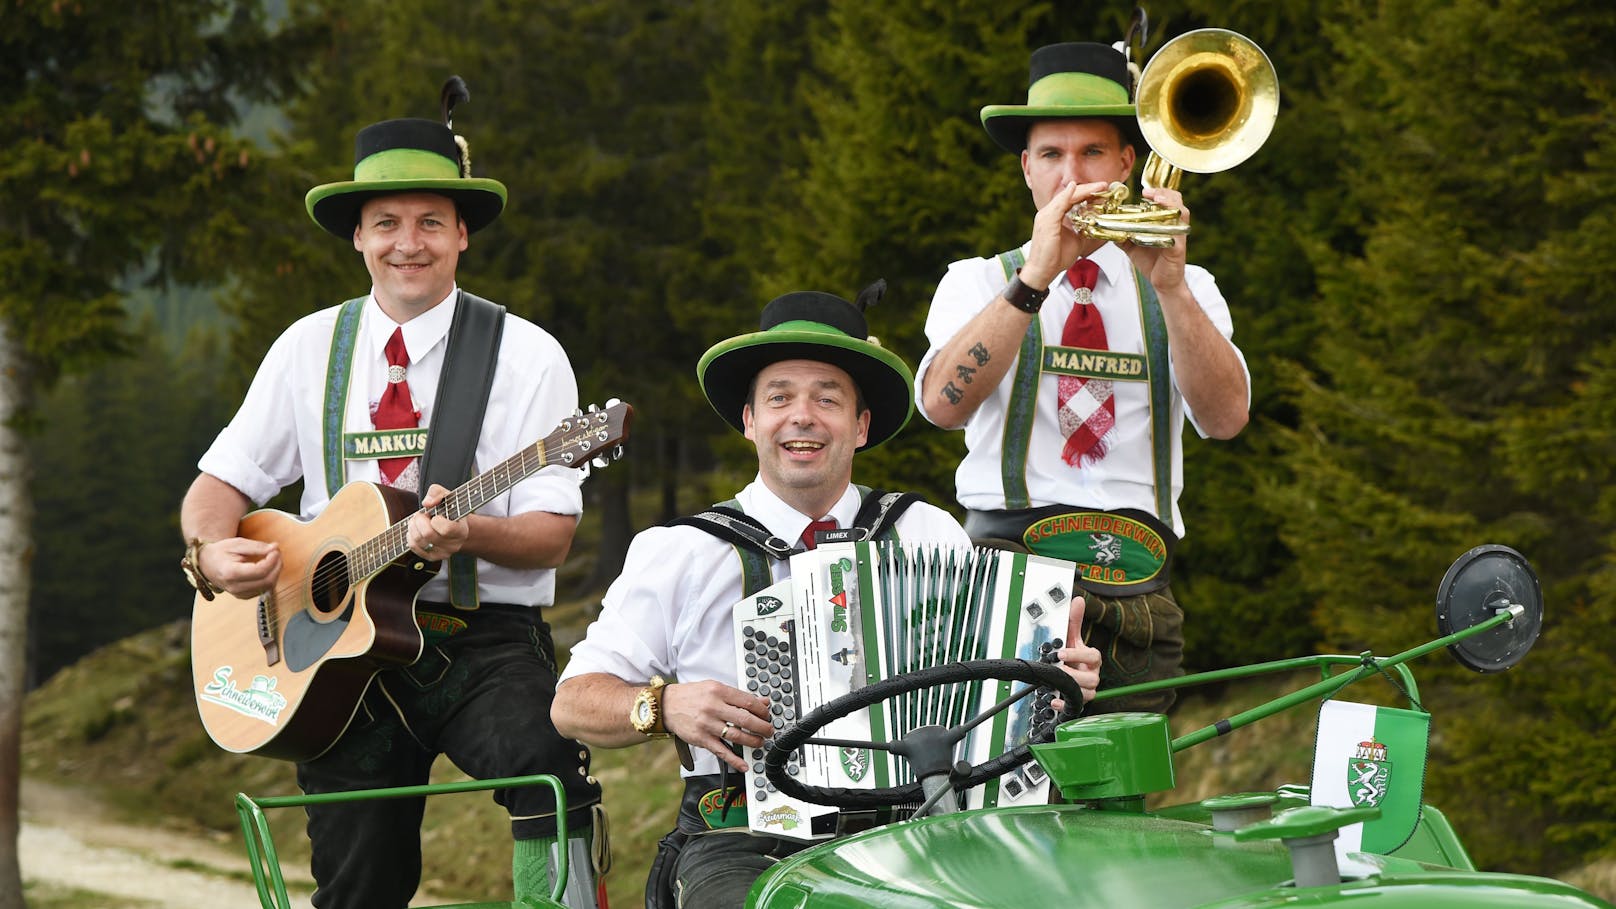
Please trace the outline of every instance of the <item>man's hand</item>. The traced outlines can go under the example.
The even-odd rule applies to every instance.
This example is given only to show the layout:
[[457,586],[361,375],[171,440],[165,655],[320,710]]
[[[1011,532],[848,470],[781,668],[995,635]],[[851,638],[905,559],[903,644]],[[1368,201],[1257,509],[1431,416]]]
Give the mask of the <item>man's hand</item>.
[[[1075,680],[1083,691],[1084,703],[1093,699],[1099,683],[1099,672],[1102,656],[1098,650],[1083,643],[1081,629],[1086,603],[1083,597],[1073,597],[1069,614],[1068,629],[1064,646],[1056,651],[1060,668]],[[1059,713],[1065,709],[1065,700],[1057,696],[1050,704]]]
[[428,511],[448,497],[451,491],[440,485],[433,483],[422,500],[422,509],[411,516],[407,529],[407,543],[412,551],[424,558],[433,561],[445,560],[463,548],[469,535],[469,526],[465,518],[455,522],[442,515],[429,515]]
[[670,684],[662,691],[663,728],[688,744],[705,748],[736,770],[744,773],[748,768],[747,762],[730,750],[729,744],[737,744],[745,748],[757,748],[776,731],[769,719],[769,700],[711,680]]
[[239,599],[249,599],[273,588],[282,567],[282,558],[277,544],[238,537],[232,537],[203,544],[198,554],[199,568],[204,576],[216,587]]
[[1110,184],[1103,182],[1079,184],[1072,182],[1055,194],[1048,203],[1039,210],[1035,218],[1028,256],[1021,270],[1022,281],[1036,290],[1045,289],[1083,255],[1093,252],[1102,243],[1076,233],[1066,216],[1072,208],[1106,191]]
[[[1170,293],[1184,285],[1184,271],[1187,253],[1187,236],[1179,235],[1172,246],[1159,248],[1141,246],[1130,241],[1120,244],[1136,268],[1144,274],[1158,294]],[[1151,187],[1140,194],[1145,199],[1167,208],[1176,208],[1180,213],[1179,223],[1190,224],[1190,215],[1178,190]]]

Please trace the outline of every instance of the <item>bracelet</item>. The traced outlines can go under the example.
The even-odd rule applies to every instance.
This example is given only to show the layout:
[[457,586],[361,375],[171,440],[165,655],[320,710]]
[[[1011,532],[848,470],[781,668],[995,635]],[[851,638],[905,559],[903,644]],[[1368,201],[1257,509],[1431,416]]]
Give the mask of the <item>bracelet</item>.
[[1049,293],[1049,289],[1035,290],[1021,281],[1018,268],[1016,273],[1010,280],[1001,295],[1009,304],[1021,311],[1037,315]]
[[222,589],[209,580],[201,569],[200,552],[206,542],[198,538],[192,538],[180,563],[183,572],[189,584],[207,601],[211,601]]

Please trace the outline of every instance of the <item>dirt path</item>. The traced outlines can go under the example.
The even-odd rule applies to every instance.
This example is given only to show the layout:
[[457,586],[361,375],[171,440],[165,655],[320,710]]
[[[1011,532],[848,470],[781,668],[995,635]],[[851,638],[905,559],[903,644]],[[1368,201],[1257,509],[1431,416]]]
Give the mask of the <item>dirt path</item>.
[[[259,905],[255,889],[246,875],[249,867],[238,837],[222,842],[205,837],[118,822],[85,792],[38,781],[23,779],[20,854],[23,877],[30,887],[53,894],[77,890],[106,898],[81,903],[104,909],[130,909],[161,906],[171,909],[248,909]],[[308,907],[307,898],[293,898],[294,907]]]

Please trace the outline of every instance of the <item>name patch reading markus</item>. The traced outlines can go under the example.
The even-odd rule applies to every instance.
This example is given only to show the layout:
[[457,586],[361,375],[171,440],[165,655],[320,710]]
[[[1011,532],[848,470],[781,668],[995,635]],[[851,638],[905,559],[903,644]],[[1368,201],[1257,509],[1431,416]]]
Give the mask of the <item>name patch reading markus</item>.
[[415,457],[424,454],[428,431],[420,428],[410,428],[370,432],[346,433],[343,438],[345,459],[359,460],[402,457]]

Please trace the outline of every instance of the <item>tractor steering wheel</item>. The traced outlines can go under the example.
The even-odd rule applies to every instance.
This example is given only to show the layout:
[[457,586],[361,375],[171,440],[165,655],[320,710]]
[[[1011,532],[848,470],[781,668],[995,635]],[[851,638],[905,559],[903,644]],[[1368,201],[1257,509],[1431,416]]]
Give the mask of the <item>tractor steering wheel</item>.
[[[968,789],[999,776],[1029,759],[1031,753],[1026,743],[966,770],[953,765],[953,749],[973,727],[1009,707],[1018,697],[1009,698],[956,727],[921,726],[896,741],[882,743],[835,740],[812,741],[814,734],[832,721],[895,696],[941,684],[990,680],[1012,680],[1057,690],[1068,705],[1062,719],[1075,718],[1074,709],[1084,703],[1079,683],[1054,664],[1014,659],[982,659],[930,667],[876,682],[820,706],[770,739],[764,759],[766,778],[783,794],[817,804],[855,810],[921,802],[924,788],[919,780],[933,773],[949,773],[952,787]],[[805,744],[816,743],[844,747],[859,747],[892,752],[907,757],[918,781],[909,784],[874,789],[810,786],[786,774],[787,758]]]

